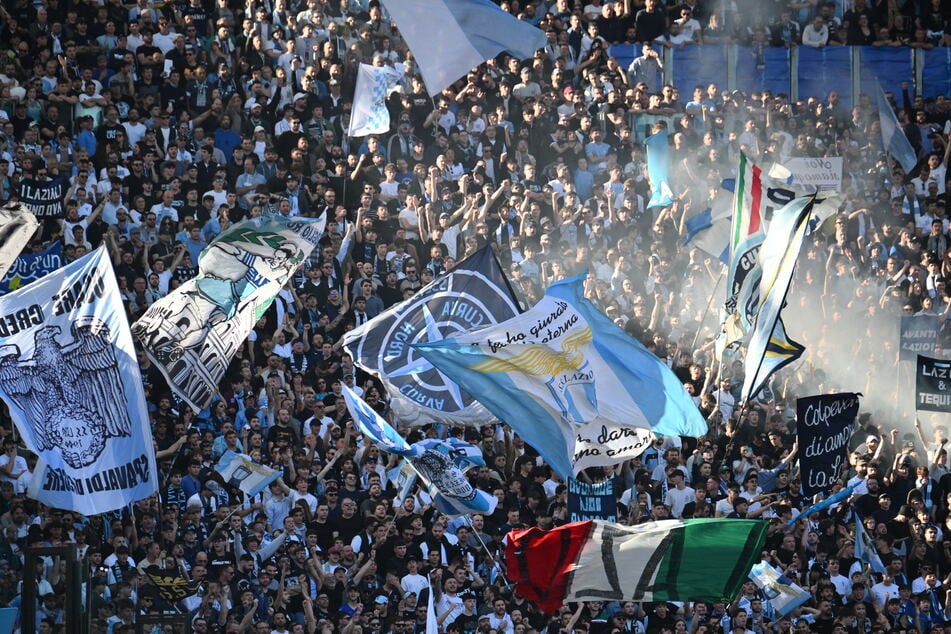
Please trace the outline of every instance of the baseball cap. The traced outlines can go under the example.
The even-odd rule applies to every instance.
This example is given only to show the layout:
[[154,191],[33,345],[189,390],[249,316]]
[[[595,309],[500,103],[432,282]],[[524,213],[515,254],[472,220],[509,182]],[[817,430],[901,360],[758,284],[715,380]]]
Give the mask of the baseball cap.
[[[256,133],[259,132],[264,132],[266,131],[264,127],[259,125],[255,127],[253,131]],[[260,104],[254,104],[259,107],[260,107]]]

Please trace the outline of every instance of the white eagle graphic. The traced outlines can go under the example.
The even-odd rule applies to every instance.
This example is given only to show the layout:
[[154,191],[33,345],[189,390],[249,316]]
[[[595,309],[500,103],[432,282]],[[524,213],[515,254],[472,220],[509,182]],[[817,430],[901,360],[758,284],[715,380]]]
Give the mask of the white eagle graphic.
[[0,386],[24,413],[26,421],[31,426],[36,451],[59,449],[66,464],[75,469],[91,465],[99,458],[109,437],[130,437],[132,426],[125,404],[126,399],[108,325],[98,319],[86,317],[71,324],[72,342],[65,345],[56,340],[62,330],[56,325],[41,328],[34,334],[35,348],[32,358],[20,360],[21,351],[18,346],[8,345],[0,348]]

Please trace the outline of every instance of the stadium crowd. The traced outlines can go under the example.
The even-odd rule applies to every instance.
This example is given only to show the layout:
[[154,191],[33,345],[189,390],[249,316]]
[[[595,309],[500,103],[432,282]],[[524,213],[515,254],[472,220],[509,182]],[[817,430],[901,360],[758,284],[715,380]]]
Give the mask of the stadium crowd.
[[[13,0],[0,7],[0,178],[3,199],[16,200],[20,178],[68,179],[64,219],[46,221],[33,252],[61,239],[69,262],[104,244],[113,260],[130,321],[197,272],[198,255],[216,235],[242,219],[265,214],[327,218],[326,236],[241,349],[213,407],[197,414],[177,405],[162,374],[140,351],[139,362],[151,413],[162,483],[160,494],[117,513],[90,517],[42,506],[24,495],[35,457],[18,444],[8,416],[0,427],[0,604],[19,606],[25,548],[75,544],[88,566],[94,632],[131,633],[136,615],[174,611],[142,574],[152,564],[205,583],[178,606],[194,632],[423,633],[430,592],[442,632],[465,634],[707,634],[944,632],[951,622],[951,566],[947,427],[901,408],[902,381],[893,334],[900,314],[949,314],[951,259],[947,204],[951,100],[915,98],[909,84],[893,103],[921,162],[906,175],[885,156],[874,100],[862,94],[848,110],[835,92],[804,98],[699,85],[687,96],[660,80],[662,60],[653,47],[735,42],[752,47],[868,44],[927,48],[951,44],[948,1],[687,0],[669,5],[658,0],[502,2],[503,7],[545,30],[549,43],[528,61],[499,56],[431,99],[395,25],[376,2],[311,0],[139,2],[63,0]],[[387,413],[386,392],[341,349],[341,335],[407,297],[485,244],[491,244],[526,305],[540,298],[549,282],[588,269],[587,295],[620,326],[665,359],[711,423],[705,439],[660,438],[641,457],[614,468],[587,470],[582,479],[615,481],[618,521],[633,524],[671,517],[758,517],[771,523],[763,556],[815,597],[791,615],[780,616],[750,582],[733,603],[588,602],[547,617],[512,591],[504,576],[503,537],[511,528],[559,526],[569,520],[565,485],[507,426],[402,428],[410,440],[456,433],[482,446],[487,466],[469,472],[473,483],[500,499],[492,516],[441,518],[424,488],[394,505],[393,458],[362,442],[340,395],[341,385],[354,386],[375,409]],[[684,244],[686,221],[721,196],[720,181],[734,175],[740,151],[764,166],[794,157],[844,156],[843,207],[828,227],[809,236],[785,322],[807,353],[745,409],[740,406],[741,357],[714,360],[723,266],[712,256]],[[872,575],[855,558],[849,505],[786,525],[805,505],[795,461],[795,398],[838,387],[868,393],[841,483],[855,485],[854,502],[888,569]],[[359,63],[398,66],[403,76],[389,100],[391,132],[361,139],[346,136]],[[225,449],[239,450],[284,473],[260,499],[247,500],[217,480],[213,465]],[[669,131],[673,205],[650,209],[643,139],[660,128]],[[65,633],[63,563],[48,558],[39,569],[37,631]],[[607,53],[610,43],[644,43],[643,53],[625,69]]]

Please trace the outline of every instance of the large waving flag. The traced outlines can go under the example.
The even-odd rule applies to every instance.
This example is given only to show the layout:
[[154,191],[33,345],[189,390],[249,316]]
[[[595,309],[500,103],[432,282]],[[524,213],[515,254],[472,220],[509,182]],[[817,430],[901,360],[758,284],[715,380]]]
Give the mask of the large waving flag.
[[394,68],[387,66],[378,67],[360,63],[358,71],[348,135],[356,137],[373,134],[382,134],[388,132],[390,127],[390,119],[389,112],[386,106],[386,99],[390,88],[398,82],[401,76]]
[[282,472],[257,463],[248,455],[227,450],[223,453],[214,469],[222,476],[224,482],[244,492],[247,496],[252,497],[260,493],[281,476]]
[[58,241],[39,253],[24,253],[18,257],[0,281],[0,295],[20,288],[29,284],[58,269],[62,266],[62,244]]
[[857,512],[853,511],[853,517],[855,524],[855,537],[854,554],[857,559],[869,565],[873,572],[880,574],[885,573],[886,569],[872,539],[868,534],[862,522],[862,519]]
[[431,96],[435,96],[473,68],[505,51],[521,59],[530,58],[536,50],[545,46],[546,38],[544,32],[527,22],[521,21],[500,9],[498,5],[488,0],[383,0],[383,4],[396,23],[402,36],[411,50]]
[[695,519],[691,520],[663,520],[635,526],[626,526],[598,520],[570,523],[550,531],[533,528],[508,532],[506,562],[509,579],[516,583],[516,593],[530,600],[547,613],[554,613],[567,602],[590,601],[686,601],[731,602],[743,584],[765,541],[767,524],[761,521],[733,519]]
[[658,358],[613,323],[583,296],[584,274],[554,283],[539,303],[529,311],[500,324],[456,336],[442,342],[418,344],[414,347],[538,450],[552,468],[566,478],[589,466],[614,464],[638,455],[650,444],[651,432],[667,435],[703,436],[707,431],[706,422],[674,374]]
[[744,399],[752,398],[758,393],[772,374],[800,357],[804,349],[801,345],[789,339],[780,314],[785,301],[808,225],[813,204],[813,196],[795,199],[773,215],[773,220],[759,253],[759,261],[762,274],[759,294],[761,301],[755,324],[749,335],[749,341],[745,361],[745,374],[742,395]]
[[435,422],[447,422],[477,425],[487,423],[491,416],[483,406],[443,374],[411,347],[413,343],[442,340],[446,336],[501,322],[519,314],[518,302],[491,248],[487,246],[457,264],[451,273],[441,277],[406,300],[392,307],[344,336],[344,344],[357,365],[383,381],[389,395],[392,409],[401,424],[420,425]]
[[0,278],[3,278],[20,253],[27,244],[39,225],[38,220],[25,205],[21,204],[14,205],[8,204],[0,209]]
[[142,343],[146,353],[165,376],[173,392],[198,412],[210,405],[233,357],[288,280],[309,255],[323,233],[325,219],[289,218],[275,215],[255,218],[238,223],[222,233],[203,250],[199,259],[199,275],[152,305],[133,326],[133,332]]
[[27,494],[52,508],[70,509],[88,515],[112,511],[154,494],[158,487],[156,465],[146,401],[132,339],[112,265],[103,247],[18,291],[14,291],[0,298],[0,369],[0,393],[27,447],[39,456]]
[[481,450],[469,443],[452,438],[446,440],[428,439],[409,445],[398,432],[352,390],[344,384],[343,394],[351,415],[361,432],[374,444],[382,450],[402,456],[413,468],[428,486],[438,510],[447,516],[457,516],[472,513],[493,513],[498,501],[494,496],[472,486],[464,474],[472,466],[485,466]]
[[647,153],[647,163],[648,173],[651,183],[651,197],[647,207],[664,207],[673,203],[673,194],[669,184],[669,147],[667,130],[661,130],[647,138],[645,142]]
[[899,163],[906,174],[912,174],[917,164],[918,160],[913,147],[905,134],[880,85],[878,85],[877,96],[877,105],[883,144],[886,151]]

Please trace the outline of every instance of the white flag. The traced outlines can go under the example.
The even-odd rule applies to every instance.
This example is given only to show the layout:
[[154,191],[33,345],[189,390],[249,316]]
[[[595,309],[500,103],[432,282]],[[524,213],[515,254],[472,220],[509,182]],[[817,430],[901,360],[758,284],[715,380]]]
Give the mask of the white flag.
[[372,134],[382,134],[389,131],[390,119],[385,101],[391,87],[397,83],[401,75],[394,69],[387,66],[377,67],[364,64],[360,64],[358,72],[348,135],[357,137]]
[[0,392],[28,448],[40,456],[27,494],[48,506],[76,511],[87,515],[107,512],[148,497],[157,491],[157,472],[147,409],[133,343],[112,266],[103,247],[22,289],[0,297]]
[[6,206],[0,210],[0,280],[4,277],[9,268],[16,259],[36,230],[39,224],[35,216],[22,204]]
[[258,494],[280,477],[281,472],[257,463],[248,455],[227,450],[223,453],[216,466],[216,470],[222,477],[225,482],[232,486],[241,490],[250,497]]

